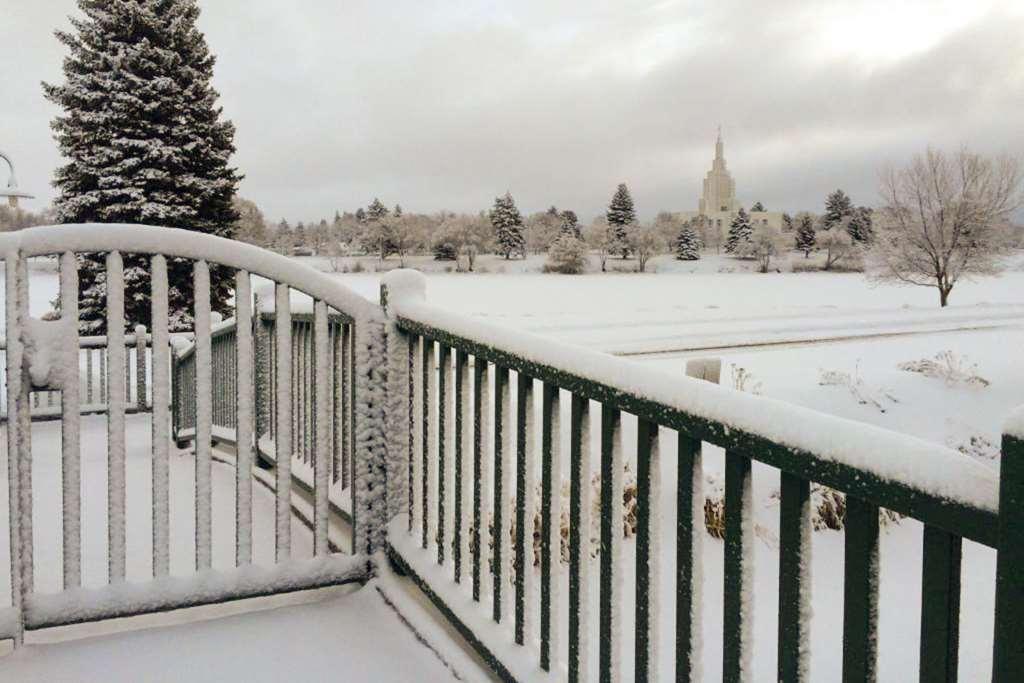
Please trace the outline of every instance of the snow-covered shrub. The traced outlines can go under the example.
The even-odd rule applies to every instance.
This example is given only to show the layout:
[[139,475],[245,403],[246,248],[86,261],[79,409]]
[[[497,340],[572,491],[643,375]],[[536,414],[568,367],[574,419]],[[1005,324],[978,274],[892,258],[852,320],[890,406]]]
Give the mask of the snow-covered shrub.
[[[832,530],[839,531],[845,529],[846,505],[846,495],[841,492],[816,482],[811,482],[810,490],[811,526],[814,531]],[[880,526],[884,527],[890,524],[898,524],[902,518],[900,514],[881,507],[879,511],[879,520]],[[773,500],[779,500],[781,494],[777,491],[771,495]]]
[[723,539],[725,535],[725,498],[724,481],[721,477],[714,475],[706,475],[704,485],[704,522],[707,533],[714,538]]
[[988,380],[977,374],[977,364],[970,364],[966,356],[961,356],[950,350],[937,353],[933,359],[923,359],[901,363],[897,366],[900,370],[922,374],[927,377],[943,380],[948,387],[960,384],[977,387],[986,387],[990,384]]
[[546,273],[579,274],[586,270],[588,252],[586,243],[582,240],[576,238],[572,233],[564,233],[553,242],[549,248],[547,260],[542,270]]

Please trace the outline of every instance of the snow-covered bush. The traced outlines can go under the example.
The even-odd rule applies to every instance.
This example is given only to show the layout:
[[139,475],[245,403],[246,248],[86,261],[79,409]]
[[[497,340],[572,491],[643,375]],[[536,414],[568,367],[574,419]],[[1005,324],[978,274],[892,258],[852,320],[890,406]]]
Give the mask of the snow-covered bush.
[[983,435],[971,435],[967,441],[958,444],[954,443],[949,443],[949,445],[965,455],[979,459],[991,461],[996,459],[1000,454],[1000,449],[999,445]]
[[917,373],[931,378],[943,380],[947,386],[954,386],[960,384],[976,387],[986,387],[990,384],[988,380],[978,375],[976,364],[970,364],[967,357],[959,355],[949,349],[936,354],[933,359],[923,359],[901,363],[897,366],[900,370]]
[[582,240],[576,238],[572,233],[564,233],[553,242],[549,248],[547,260],[543,269],[546,273],[579,274],[586,270],[588,252],[586,243]]

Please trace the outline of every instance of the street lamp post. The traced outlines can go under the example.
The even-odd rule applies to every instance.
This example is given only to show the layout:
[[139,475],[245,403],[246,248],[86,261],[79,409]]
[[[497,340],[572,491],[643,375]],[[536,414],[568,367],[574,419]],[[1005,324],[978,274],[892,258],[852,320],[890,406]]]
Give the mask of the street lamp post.
[[7,165],[9,169],[9,178],[6,186],[0,186],[0,198],[6,197],[11,208],[17,208],[19,199],[30,199],[34,196],[19,190],[17,184],[14,165],[9,156],[0,150],[0,157]]

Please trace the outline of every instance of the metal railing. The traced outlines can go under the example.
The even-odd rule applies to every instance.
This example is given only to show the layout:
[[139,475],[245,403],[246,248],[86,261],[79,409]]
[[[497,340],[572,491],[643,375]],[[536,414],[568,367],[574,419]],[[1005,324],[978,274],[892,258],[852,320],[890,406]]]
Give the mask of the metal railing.
[[[537,665],[555,680],[702,680],[700,642],[702,598],[698,580],[704,520],[702,443],[725,449],[725,500],[722,673],[725,681],[752,680],[753,528],[751,490],[753,461],[777,469],[781,475],[777,678],[786,681],[808,680],[811,534],[810,487],[814,481],[846,494],[842,669],[844,681],[871,681],[877,678],[878,640],[879,512],[882,507],[923,522],[920,671],[921,681],[957,679],[962,538],[999,549],[994,678],[1009,682],[1024,669],[1024,646],[1013,630],[1024,612],[1024,562],[1020,542],[1024,519],[1023,416],[1019,435],[1004,438],[1001,515],[997,474],[942,447],[877,428],[684,377],[669,379],[643,366],[457,316],[424,303],[423,281],[404,273],[384,281],[382,298],[402,342],[390,349],[401,356],[408,408],[407,515],[391,522],[388,541],[390,558],[412,577],[504,680],[534,679]],[[635,584],[623,584],[623,424],[635,427],[636,501]],[[568,613],[560,612],[561,481],[568,473]],[[658,588],[662,571],[675,573],[675,637],[660,635]],[[675,481],[661,481],[659,434],[668,432],[677,448]],[[623,671],[622,623],[627,604],[635,616],[634,670]],[[592,495],[598,495],[601,547],[594,577],[589,556]],[[661,529],[655,500],[675,505],[676,528]],[[656,541],[674,535],[676,555],[662,559]],[[597,611],[587,609],[592,581],[598,581]],[[536,538],[538,573],[529,571]],[[599,477],[599,493],[591,494],[592,474]],[[590,670],[592,648],[596,648],[597,671]]]
[[[81,388],[80,405],[80,414],[97,414],[106,412],[109,400],[107,388],[107,339],[104,335],[79,338],[79,383]],[[124,335],[125,353],[125,385],[127,393],[125,397],[127,412],[146,412],[150,410],[151,402],[150,387],[152,375],[151,358],[151,336],[143,331]],[[32,420],[61,419],[61,392],[57,390],[32,391],[29,407]],[[6,339],[0,339],[0,356],[5,360],[0,368],[0,383],[6,385]],[[7,420],[7,394],[0,394],[0,423]]]
[[[382,429],[380,416],[360,407],[360,397],[375,397],[376,374],[356,361],[372,363],[383,344],[384,324],[379,309],[319,272],[262,249],[207,235],[145,225],[55,225],[0,236],[0,255],[5,263],[7,438],[12,607],[0,609],[0,636],[20,644],[27,630],[365,580],[385,520],[376,512],[383,490],[353,488],[351,555],[335,555],[328,544],[329,461],[327,395],[332,362],[328,322],[332,312],[350,322],[355,372],[351,372],[354,454],[352,470],[369,482],[376,475]],[[80,362],[78,254],[105,254],[106,340],[83,343],[99,346],[99,397],[105,399],[107,457],[101,460],[106,470],[106,586],[86,589],[82,581],[83,532],[81,415],[90,398],[92,374],[65,371],[91,362],[92,352]],[[253,482],[257,435],[256,384],[252,364],[233,360],[254,356],[252,277],[261,277],[273,283],[277,324],[274,328],[273,407],[262,416],[275,424],[270,441],[274,453],[274,562],[262,565],[253,563]],[[34,394],[60,391],[60,537],[61,589],[41,595],[35,587],[31,415]],[[293,423],[291,294],[295,291],[313,300],[311,357],[315,360],[315,375],[309,384],[316,398],[316,445],[304,455],[311,469],[313,559],[294,558],[291,544],[293,434],[306,426]],[[126,476],[126,455],[139,445],[125,443],[132,368],[128,351],[136,350],[136,409],[150,396],[152,478],[146,500],[152,499],[151,579],[129,583],[126,568],[134,562],[126,539],[127,487],[139,485]],[[170,576],[170,458],[172,442],[172,397],[194,409],[194,574]],[[214,566],[212,492],[214,425],[231,430],[235,447],[233,568]],[[190,375],[172,389],[169,303],[171,274],[192,278],[194,334]],[[147,355],[144,335],[126,336],[124,254],[149,257],[152,330]],[[41,322],[29,316],[30,282],[27,260],[41,256],[57,256],[60,266],[60,320]],[[211,265],[233,271],[236,324],[231,331],[213,334],[211,303]],[[152,376],[151,389],[141,383]]]

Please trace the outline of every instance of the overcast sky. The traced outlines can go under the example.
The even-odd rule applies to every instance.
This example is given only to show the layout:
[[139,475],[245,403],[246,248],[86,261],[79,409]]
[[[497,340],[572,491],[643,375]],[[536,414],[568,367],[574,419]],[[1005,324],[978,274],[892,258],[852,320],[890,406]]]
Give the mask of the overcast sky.
[[[1017,0],[819,2],[574,0],[432,2],[324,0],[201,0],[201,26],[218,61],[214,78],[226,114],[237,126],[235,163],[246,176],[240,193],[256,201],[271,219],[309,220],[366,204],[375,196],[413,211],[478,210],[508,189],[525,213],[555,204],[589,218],[603,210],[617,183],[628,182],[643,219],[661,210],[695,210],[702,177],[710,165],[716,127],[721,124],[740,201],[747,206],[760,199],[770,210],[819,210],[826,191],[842,186],[861,204],[876,203],[878,168],[900,162],[929,144],[950,148],[963,144],[987,153],[1024,154],[1024,2]],[[59,80],[63,49],[51,33],[77,11],[74,0],[0,1],[0,147],[14,157],[21,187],[39,195],[27,208],[42,208],[54,195],[49,181],[60,160],[48,126],[56,110],[43,99],[40,80]]]

